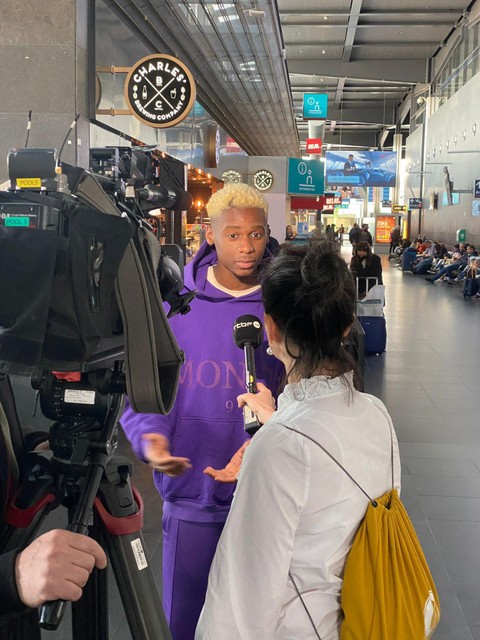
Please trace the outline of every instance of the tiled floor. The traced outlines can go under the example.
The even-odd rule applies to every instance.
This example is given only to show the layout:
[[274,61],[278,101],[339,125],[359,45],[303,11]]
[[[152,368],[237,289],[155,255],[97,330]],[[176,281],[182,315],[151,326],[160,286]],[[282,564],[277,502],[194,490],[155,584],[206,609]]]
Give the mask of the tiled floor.
[[[479,383],[480,361],[480,301],[463,300],[459,288],[442,284],[428,285],[420,275],[404,274],[383,258],[386,288],[387,350],[383,356],[367,358],[364,389],[383,399],[392,415],[400,443],[403,473],[402,497],[416,527],[438,587],[442,608],[441,624],[434,636],[435,640],[480,640],[480,390]],[[152,486],[149,469],[137,463],[134,478],[146,502],[145,536],[157,577],[161,571],[161,502]],[[110,610],[111,637],[115,640],[130,640],[115,584],[111,580],[112,588]],[[67,619],[58,632],[44,632],[44,638],[70,638]],[[124,441],[120,449],[128,451]],[[345,257],[350,252],[344,247]]]
[[382,357],[368,357],[365,378],[365,390],[382,398],[391,413],[400,443],[402,466],[402,497],[417,530],[438,587],[442,608],[442,618],[434,640],[480,640],[480,412],[480,388],[478,374],[480,362],[480,301],[463,300],[460,286],[426,283],[423,277],[398,271],[384,259],[384,278],[386,285],[387,351]]

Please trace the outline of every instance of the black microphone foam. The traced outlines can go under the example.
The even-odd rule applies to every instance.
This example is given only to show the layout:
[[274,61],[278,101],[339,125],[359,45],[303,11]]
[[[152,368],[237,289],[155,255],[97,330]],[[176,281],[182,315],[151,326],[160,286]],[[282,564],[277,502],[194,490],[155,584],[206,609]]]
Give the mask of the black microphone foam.
[[239,317],[235,322],[233,329],[233,338],[236,345],[242,349],[248,344],[256,348],[262,344],[263,334],[263,327],[261,321],[256,316],[247,314]]

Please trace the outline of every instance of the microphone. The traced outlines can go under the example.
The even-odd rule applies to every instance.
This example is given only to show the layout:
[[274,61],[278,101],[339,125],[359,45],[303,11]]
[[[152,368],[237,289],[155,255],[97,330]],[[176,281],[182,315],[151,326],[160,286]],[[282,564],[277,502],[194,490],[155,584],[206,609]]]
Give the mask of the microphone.
[[[233,329],[233,338],[235,343],[239,348],[244,350],[245,360],[246,388],[249,393],[257,393],[257,383],[255,365],[254,350],[261,345],[263,337],[263,327],[261,322],[255,315],[241,315],[235,322]],[[243,406],[244,428],[248,434],[253,435],[262,426],[257,417],[248,406]]]

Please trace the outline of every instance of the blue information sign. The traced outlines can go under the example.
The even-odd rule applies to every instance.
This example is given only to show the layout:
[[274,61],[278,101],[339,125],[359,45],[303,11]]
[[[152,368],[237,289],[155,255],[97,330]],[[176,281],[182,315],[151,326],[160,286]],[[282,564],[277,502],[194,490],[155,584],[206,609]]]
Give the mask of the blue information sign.
[[322,94],[304,93],[303,98],[303,119],[326,119],[327,115],[328,98],[328,94]]
[[325,180],[324,171],[325,167],[325,163],[316,159],[308,159],[308,160],[293,158],[288,158],[288,193],[299,195],[323,195],[325,190],[324,184]]

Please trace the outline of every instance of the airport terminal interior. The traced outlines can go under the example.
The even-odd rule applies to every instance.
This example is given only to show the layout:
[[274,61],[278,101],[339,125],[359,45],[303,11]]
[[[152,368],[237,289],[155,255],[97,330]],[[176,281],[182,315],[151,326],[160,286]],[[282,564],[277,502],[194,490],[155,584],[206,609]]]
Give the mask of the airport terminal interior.
[[[453,254],[469,243],[473,257],[480,247],[480,0],[232,0],[225,2],[174,0],[31,0],[4,10],[0,32],[0,157],[10,160],[0,162],[0,225],[49,230],[35,197],[51,190],[67,194],[61,161],[93,172],[111,196],[130,206],[134,200],[164,250],[187,267],[205,240],[210,221],[205,207],[210,197],[229,183],[247,183],[262,193],[268,203],[270,234],[280,242],[307,243],[313,238],[331,239],[348,264],[353,252],[348,232],[356,225],[368,225],[374,253],[381,257],[385,295],[386,348],[361,358],[364,391],[382,399],[392,417],[399,443],[402,472],[402,499],[413,522],[438,589],[442,612],[434,640],[480,640],[480,293],[480,258],[467,264],[464,281],[456,272],[432,282],[434,263],[423,274],[402,267],[402,256],[392,254],[391,234],[398,229],[398,245],[441,243]],[[151,469],[137,459],[120,427],[118,451],[134,463],[133,481],[144,499],[144,537],[159,593],[162,589],[162,501],[153,483]],[[139,640],[130,633],[114,576],[109,569],[108,640]],[[14,377],[20,421],[42,427],[50,426],[35,407],[35,395],[26,378]],[[42,631],[42,640],[66,640],[72,637],[69,607],[57,631]],[[9,188],[26,201],[32,193],[33,208],[18,213],[1,194]],[[65,509],[54,510],[43,527],[67,526]],[[464,283],[471,280],[477,288],[467,291]]]

